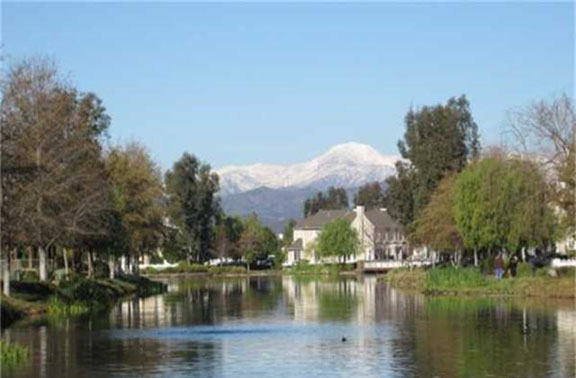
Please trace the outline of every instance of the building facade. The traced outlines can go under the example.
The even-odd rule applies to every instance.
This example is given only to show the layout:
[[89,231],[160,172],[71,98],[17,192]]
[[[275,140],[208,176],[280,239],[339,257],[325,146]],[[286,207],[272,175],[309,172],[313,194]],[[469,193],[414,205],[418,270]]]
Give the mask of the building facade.
[[[363,206],[358,206],[353,210],[323,210],[298,222],[294,228],[293,242],[287,250],[287,257],[285,265],[290,266],[300,261],[305,260],[312,264],[322,262],[316,251],[316,242],[319,235],[325,225],[338,219],[345,219],[350,222],[352,228],[357,232],[359,239],[359,253],[349,262],[393,260],[398,260],[406,258],[408,253],[408,244],[400,226],[391,218],[386,209],[377,209],[365,210]],[[329,262],[325,258],[323,261]]]

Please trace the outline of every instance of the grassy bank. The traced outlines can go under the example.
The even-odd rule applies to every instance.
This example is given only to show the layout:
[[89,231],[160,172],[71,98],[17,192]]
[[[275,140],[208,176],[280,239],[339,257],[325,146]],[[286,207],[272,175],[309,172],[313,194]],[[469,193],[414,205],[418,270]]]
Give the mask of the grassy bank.
[[119,298],[133,294],[145,296],[164,292],[166,288],[164,284],[156,282],[144,277],[124,276],[115,279],[87,279],[79,277],[68,281],[61,282],[58,286],[41,283],[33,283],[15,282],[11,285],[12,297],[1,296],[0,306],[2,319],[2,328],[14,322],[27,316],[46,314],[50,316],[70,316],[79,315],[106,308],[114,304]]
[[558,277],[548,277],[545,270],[539,271],[537,275],[532,277],[527,268],[523,267],[516,278],[505,278],[498,281],[490,275],[483,275],[479,270],[472,268],[438,268],[426,270],[420,269],[410,270],[402,269],[389,272],[384,278],[393,286],[398,288],[415,290],[432,295],[512,295],[557,298],[576,298],[575,269],[566,269],[557,271]]
[[0,366],[5,367],[12,367],[24,361],[28,358],[28,349],[18,344],[10,343],[0,339]]

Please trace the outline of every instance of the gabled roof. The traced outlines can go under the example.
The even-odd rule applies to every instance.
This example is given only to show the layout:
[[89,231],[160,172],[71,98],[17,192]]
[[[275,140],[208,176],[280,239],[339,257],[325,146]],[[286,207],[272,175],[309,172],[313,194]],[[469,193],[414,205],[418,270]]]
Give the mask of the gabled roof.
[[313,215],[301,220],[296,224],[295,229],[321,230],[326,224],[338,219],[345,219],[351,221],[355,218],[356,214],[355,212],[347,209],[340,210],[321,210],[317,213]]
[[303,242],[301,238],[296,239],[298,240],[293,241],[293,242],[288,248],[288,250],[302,250],[303,248]]
[[394,221],[386,210],[376,209],[370,209],[365,214],[366,216],[375,227],[375,228],[379,230],[388,229],[397,229],[401,228],[399,224]]

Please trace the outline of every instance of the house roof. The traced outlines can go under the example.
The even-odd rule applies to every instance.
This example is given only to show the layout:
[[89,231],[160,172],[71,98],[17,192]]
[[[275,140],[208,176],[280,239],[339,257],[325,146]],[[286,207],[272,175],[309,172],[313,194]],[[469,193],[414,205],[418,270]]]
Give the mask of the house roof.
[[301,238],[296,239],[298,240],[293,241],[293,242],[288,248],[288,250],[302,250],[303,248],[303,242]]
[[343,218],[349,221],[351,221],[356,217],[356,212],[345,209],[340,210],[321,210],[317,213],[299,221],[295,227],[297,229],[304,229],[319,230],[323,228],[326,224],[338,219],[342,219]]
[[396,229],[401,227],[394,221],[386,210],[376,209],[370,209],[365,214],[366,216],[375,227],[375,228],[380,230],[385,229]]
[[[317,213],[313,215],[301,220],[296,224],[295,229],[306,230],[321,230],[326,224],[338,219],[345,219],[351,222],[355,219],[357,214],[356,211],[344,209],[342,210],[321,210]],[[372,209],[365,212],[365,215],[377,230],[396,229],[400,228],[399,224],[394,221],[386,210],[376,209]]]

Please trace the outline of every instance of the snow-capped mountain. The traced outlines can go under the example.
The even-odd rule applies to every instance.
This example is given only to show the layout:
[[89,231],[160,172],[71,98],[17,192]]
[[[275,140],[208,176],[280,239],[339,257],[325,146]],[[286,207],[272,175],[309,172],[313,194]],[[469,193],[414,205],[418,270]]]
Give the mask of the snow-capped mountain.
[[338,186],[348,188],[358,187],[366,183],[376,181],[382,181],[395,172],[395,164],[399,157],[382,155],[369,145],[350,142],[332,147],[328,152],[307,162],[291,165],[277,165],[257,164],[245,166],[228,166],[216,171],[220,177],[221,193],[224,196],[241,193],[263,187],[274,189],[285,188],[313,188],[319,190],[323,190],[330,186]]

